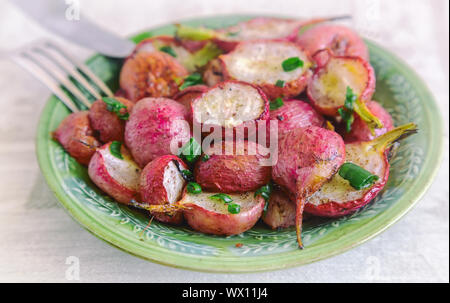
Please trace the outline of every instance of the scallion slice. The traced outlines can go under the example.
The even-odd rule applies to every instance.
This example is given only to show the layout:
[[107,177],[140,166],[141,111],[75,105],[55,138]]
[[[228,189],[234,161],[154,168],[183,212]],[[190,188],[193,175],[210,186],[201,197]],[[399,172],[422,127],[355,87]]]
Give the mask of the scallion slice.
[[270,110],[275,110],[283,106],[284,104],[283,99],[279,97],[277,98],[271,102],[270,103]]
[[294,70],[298,68],[300,68],[304,66],[304,62],[298,57],[292,57],[287,59],[282,62],[282,67],[285,72],[289,72]]
[[104,97],[103,96],[102,101],[106,103],[107,107],[107,110],[114,113],[118,116],[119,119],[124,120],[128,120],[129,116],[129,114],[127,110],[127,107],[115,98],[108,97]]
[[173,48],[171,46],[165,45],[167,46],[163,46],[158,49],[162,52],[164,52],[170,55],[175,58],[177,57],[177,55]]
[[199,73],[193,73],[191,74],[185,78],[183,83],[180,87],[180,90],[184,90],[186,88],[190,86],[198,85],[199,84],[203,84],[203,82],[202,75]]
[[198,183],[194,182],[189,182],[187,185],[187,191],[190,193],[194,194],[198,194],[202,192],[202,188],[201,187]]
[[349,181],[350,185],[354,188],[358,190],[364,189],[372,186],[375,182],[379,180],[378,176],[373,174],[361,167],[353,163],[347,162],[341,166],[339,171],[339,175],[343,178]]
[[201,147],[194,138],[192,138],[180,149],[179,156],[183,158],[190,163],[192,163],[196,161],[201,154]]
[[119,159],[123,159],[123,154],[122,156],[121,149],[122,143],[118,141],[112,141],[110,145],[110,151],[113,156]]
[[223,202],[227,204],[228,204],[234,201],[233,200],[229,195],[222,193],[218,193],[208,197],[213,200],[218,200]]

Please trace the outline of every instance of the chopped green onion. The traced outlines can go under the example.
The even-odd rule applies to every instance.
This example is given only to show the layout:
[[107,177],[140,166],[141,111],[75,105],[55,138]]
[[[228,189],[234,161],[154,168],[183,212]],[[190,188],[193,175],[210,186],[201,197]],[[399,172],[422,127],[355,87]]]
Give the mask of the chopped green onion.
[[255,197],[259,195],[263,197],[265,201],[264,210],[263,212],[264,216],[267,212],[269,203],[270,196],[272,192],[272,186],[270,183],[261,187],[257,190],[256,190],[254,195]]
[[179,155],[183,158],[190,163],[192,163],[196,161],[201,154],[201,147],[194,138],[192,138],[180,149]]
[[279,97],[274,100],[275,101],[270,102],[270,110],[275,110],[283,106],[284,104],[283,99]]
[[159,48],[159,50],[168,54],[171,55],[171,56],[176,58],[177,56],[176,52],[174,50],[171,46],[163,46]]
[[361,167],[353,163],[347,162],[341,166],[339,171],[339,175],[343,178],[349,181],[350,185],[355,189],[359,190],[370,187],[377,181],[380,180],[378,176],[373,174]]
[[226,35],[226,36],[231,37],[235,37],[239,35],[241,31],[242,30],[239,30],[235,32],[228,32]]
[[285,84],[285,81],[281,80],[277,80],[275,86],[283,88]]
[[194,182],[189,182],[187,185],[187,191],[190,193],[194,194],[198,194],[202,192],[202,188],[201,187],[198,183]]
[[202,158],[202,161],[205,162],[209,160],[210,158],[211,157],[207,154],[204,154]]
[[346,98],[343,109],[342,107],[337,110],[346,126],[346,131],[349,132],[351,131],[351,127],[354,121],[354,114],[353,116],[354,108],[354,103],[357,99],[357,96],[354,94],[352,89],[348,86],[347,87],[346,94]]
[[223,193],[220,193],[216,194],[209,196],[210,199],[215,200],[219,200],[227,204],[228,204],[234,201],[232,199],[229,195]]
[[282,62],[282,67],[285,72],[289,72],[294,70],[298,68],[300,68],[304,66],[304,62],[298,57],[292,57],[287,59]]
[[202,75],[199,73],[194,73],[184,78],[184,83],[180,86],[180,90],[184,90],[186,88],[190,86],[198,85],[199,84],[203,84],[203,82]]
[[128,120],[129,116],[129,114],[127,110],[127,107],[116,99],[114,98],[108,97],[104,97],[103,96],[102,101],[106,103],[107,107],[107,110],[114,113],[118,116],[119,119],[124,120]]
[[228,205],[228,212],[232,214],[236,214],[240,213],[240,206],[239,204],[231,203],[229,204]]
[[121,147],[122,143],[118,141],[112,141],[110,145],[110,151],[113,156],[119,159],[123,159],[123,156],[121,152]]
[[194,180],[192,172],[189,170],[181,170],[180,172],[184,180],[187,180],[185,181],[190,182]]

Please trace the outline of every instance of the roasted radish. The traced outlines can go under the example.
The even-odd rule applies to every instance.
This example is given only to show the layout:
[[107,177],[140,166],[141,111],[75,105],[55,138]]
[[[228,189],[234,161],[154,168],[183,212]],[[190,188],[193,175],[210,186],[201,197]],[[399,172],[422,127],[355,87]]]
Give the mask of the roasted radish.
[[124,142],[124,137],[125,123],[128,119],[134,103],[124,98],[118,97],[112,98],[105,98],[95,101],[92,105],[89,111],[89,118],[92,129],[98,133],[100,141],[105,142],[117,141]]
[[[165,155],[155,159],[146,165],[142,172],[140,180],[140,188],[142,199],[142,204],[146,205],[172,205],[180,200],[186,182],[183,176],[183,170],[189,170],[182,160],[176,156],[170,155]],[[160,221],[175,224],[179,224],[182,222],[183,218],[181,211],[176,211],[167,213],[161,212],[150,212]]]
[[133,160],[131,155],[121,142],[114,141],[104,145],[96,150],[89,163],[88,172],[90,179],[102,190],[117,201],[121,203],[128,204],[133,200],[140,200],[139,189],[139,181],[141,170]]
[[396,128],[373,140],[368,142],[361,141],[352,143],[346,145],[346,161],[358,166],[355,168],[348,168],[356,170],[360,167],[375,176],[368,184],[363,176],[361,179],[359,172],[342,172],[343,168],[311,196],[307,198],[307,203],[305,206],[305,212],[318,216],[327,217],[338,217],[350,214],[370,202],[384,187],[388,179],[390,168],[387,155],[387,150],[391,144],[417,131],[415,124],[411,123]]
[[271,175],[271,166],[264,166],[262,161],[265,157],[260,154],[262,147],[256,143],[251,141],[234,141],[228,140],[213,145],[203,152],[208,156],[197,162],[194,173],[196,182],[201,186],[203,190],[230,193],[254,191],[270,181]]
[[325,24],[315,26],[307,30],[298,36],[297,41],[298,44],[311,54],[313,54],[322,49],[328,49],[332,51],[335,56],[353,56],[360,57],[368,62],[369,54],[367,47],[364,42],[359,36],[359,35],[349,28],[341,25],[335,25]]
[[311,64],[309,57],[299,46],[291,42],[273,41],[255,41],[251,42],[242,42],[231,52],[225,55],[218,56],[222,63],[224,78],[247,82],[259,86],[264,91],[269,99],[272,99],[283,96],[287,98],[299,95],[305,88],[308,80],[311,74],[310,68]]
[[262,217],[263,222],[265,223],[273,229],[287,228],[295,225],[296,210],[296,206],[295,202],[290,199],[289,195],[280,189],[276,188],[272,192],[269,199],[267,209]]
[[138,102],[133,108],[125,127],[125,141],[126,145],[130,150],[136,162],[140,167],[144,167],[147,163],[159,156],[177,153],[173,149],[176,145],[180,146],[189,140],[190,136],[190,132],[188,120],[190,115],[185,106],[178,102],[170,99],[160,98],[145,98]]
[[67,152],[81,164],[88,165],[91,158],[97,147],[101,146],[101,144],[94,136],[94,132],[90,124],[87,111],[81,111],[76,113],[72,113],[63,120],[58,127],[52,134],[53,138],[59,142]]
[[264,40],[271,40],[276,39],[282,41],[295,41],[300,30],[307,26],[327,21],[332,21],[348,17],[346,16],[323,18],[317,18],[301,20],[261,17],[251,19],[223,29],[215,30],[204,28],[194,28],[183,25],[177,25],[177,37],[183,39],[198,41],[212,40],[222,49],[227,52],[231,51],[237,46],[239,42],[245,41]]
[[194,124],[201,125],[203,132],[211,132],[211,130],[221,130],[220,134],[222,137],[222,133],[233,135],[238,132],[245,134],[251,129],[255,130],[256,124],[260,120],[264,121],[268,119],[269,113],[269,103],[264,93],[257,87],[247,83],[235,81],[225,81],[211,88],[192,102],[193,120]]
[[345,142],[348,143],[358,141],[370,141],[380,136],[394,128],[393,120],[389,113],[378,103],[374,101],[366,102],[367,107],[372,114],[379,119],[383,126],[380,128],[374,129],[374,135],[367,124],[367,123],[358,116],[356,116],[352,125],[350,133],[343,132]]
[[248,192],[244,193],[227,195],[223,194],[208,193],[204,192],[199,194],[193,194],[187,193],[180,202],[184,208],[184,217],[191,228],[197,231],[209,234],[222,235],[232,235],[239,234],[248,230],[253,227],[261,216],[263,211],[265,202],[263,198],[259,196],[255,196],[254,192]]
[[330,116],[338,116],[338,110],[345,105],[348,88],[350,88],[360,101],[364,103],[370,101],[375,89],[375,72],[368,62],[358,57],[338,56],[334,56],[327,51],[323,51],[315,55],[322,58],[319,64],[309,82],[307,92],[312,104],[319,113]]
[[179,85],[188,74],[188,72],[175,58],[168,54],[163,52],[148,52],[143,51],[136,52],[127,58],[120,72],[120,87],[125,93],[127,98],[134,102],[136,102],[145,97],[170,97],[176,94],[179,90]]
[[[323,117],[319,114],[316,111],[312,106],[305,102],[298,100],[292,99],[287,100],[283,100],[283,104],[279,108],[270,111],[270,121],[274,120],[278,120],[278,138],[280,138],[286,134],[294,129],[302,127],[312,126],[317,126],[322,127],[325,121]],[[270,131],[268,127],[268,132]]]
[[304,206],[307,198],[313,194],[329,179],[335,174],[344,161],[345,157],[345,149],[344,142],[340,136],[336,133],[323,128],[312,126],[304,128],[298,128],[286,134],[279,142],[278,162],[273,166],[272,173],[273,180],[288,191],[291,196],[296,202],[296,222],[297,236],[299,247],[302,247],[301,235],[302,217]]

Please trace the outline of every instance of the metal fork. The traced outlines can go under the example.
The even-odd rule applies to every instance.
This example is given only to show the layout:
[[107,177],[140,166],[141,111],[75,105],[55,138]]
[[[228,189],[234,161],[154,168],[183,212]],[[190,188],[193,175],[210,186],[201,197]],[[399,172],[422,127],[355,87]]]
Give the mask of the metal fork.
[[[11,53],[11,59],[30,73],[45,85],[73,112],[80,111],[72,99],[62,88],[66,90],[86,107],[90,109],[91,103],[88,97],[71,81],[69,77],[74,79],[88,92],[96,99],[100,99],[104,95],[110,97],[114,96],[112,92],[101,79],[96,76],[87,66],[77,61],[54,42],[47,40],[39,40]],[[91,81],[95,86],[90,83]]]

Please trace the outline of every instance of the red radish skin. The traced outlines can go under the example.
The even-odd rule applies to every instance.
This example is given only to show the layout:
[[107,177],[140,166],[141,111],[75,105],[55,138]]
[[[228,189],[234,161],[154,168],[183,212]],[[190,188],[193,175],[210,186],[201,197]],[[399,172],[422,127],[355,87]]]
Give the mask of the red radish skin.
[[283,191],[281,189],[275,188],[271,194],[270,198],[268,202],[268,208],[266,213],[262,217],[263,222],[273,229],[280,229],[295,226],[296,206],[295,202],[291,200],[287,194]]
[[140,167],[144,167],[147,163],[159,156],[171,154],[171,143],[173,139],[183,143],[188,141],[190,137],[190,131],[188,128],[189,112],[183,105],[176,101],[170,99],[160,98],[145,98],[138,102],[133,108],[125,127],[125,141],[126,145],[130,150],[136,162]]
[[146,97],[170,97],[176,94],[179,90],[180,81],[176,79],[183,79],[188,75],[188,71],[174,58],[170,55],[165,53],[156,51],[157,52],[136,52],[127,58],[121,70],[119,80],[121,89],[126,93],[126,97],[131,101],[136,102]]
[[[316,111],[313,107],[306,102],[294,99],[283,100],[284,105],[279,108],[275,110],[270,111],[270,118],[269,123],[273,120],[278,120],[278,137],[279,139],[289,132],[297,128],[312,126],[322,127],[325,121],[323,117],[319,114]],[[270,128],[269,130],[270,125],[268,125],[267,130],[269,136]]]
[[272,177],[275,182],[287,190],[296,202],[296,222],[298,243],[301,248],[303,247],[301,239],[301,227],[303,211],[306,199],[314,193],[330,178],[334,175],[345,160],[345,147],[344,142],[340,136],[336,133],[320,127],[311,126],[304,128],[299,128],[292,131],[285,135],[279,142],[279,148],[278,161],[272,169]]
[[[317,53],[316,56],[321,56],[325,54],[327,59],[322,62],[316,69],[313,75],[309,80],[307,94],[314,108],[320,113],[327,116],[338,116],[338,109],[344,106],[346,89],[349,85],[345,84],[344,80],[339,80],[342,76],[342,72],[337,75],[333,75],[333,67],[339,67],[344,66],[348,73],[356,81],[364,80],[358,85],[358,89],[355,85],[350,85],[354,93],[364,102],[370,101],[375,91],[376,82],[375,73],[371,65],[366,61],[359,57],[341,56],[333,56],[326,52]],[[327,93],[320,92],[318,88],[323,84],[319,80],[325,78],[324,82],[336,87],[327,88]],[[335,98],[337,93],[339,93],[339,99]],[[364,75],[360,74],[364,69]],[[336,86],[342,84],[340,88]],[[351,66],[351,68],[345,66]],[[359,71],[355,68],[357,67]]]
[[[202,233],[227,236],[239,234],[244,232],[252,228],[260,218],[264,208],[265,202],[263,198],[259,196],[254,197],[254,192],[248,192],[234,195],[230,195],[234,203],[240,203],[241,207],[241,211],[237,214],[232,214],[227,211],[227,207],[223,202],[217,201],[206,202],[208,206],[205,206],[205,202],[200,202],[208,197],[214,193],[204,193],[197,195],[186,195],[181,202],[186,208],[184,211],[184,217],[191,228]],[[241,201],[247,201],[243,204]]]
[[352,125],[352,130],[348,133],[344,133],[344,139],[346,143],[349,143],[359,141],[370,141],[380,136],[393,129],[394,125],[393,120],[391,116],[380,104],[375,101],[371,101],[366,104],[371,113],[379,119],[384,126],[381,128],[375,129],[375,135],[372,134],[366,122],[363,121],[360,117],[356,115],[355,119]]
[[[278,97],[291,98],[299,95],[304,91],[312,74],[310,70],[311,62],[308,54],[300,47],[294,43],[285,41],[272,40],[270,41],[260,41],[242,42],[232,52],[218,57],[222,65],[221,69],[225,80],[235,80],[248,82],[260,87],[270,100],[272,100]],[[250,80],[241,74],[237,75],[232,66],[237,60],[236,58],[242,57],[242,53],[253,48],[256,49],[263,49],[263,46],[269,48],[282,47],[289,50],[289,56],[284,58],[275,66],[266,70],[267,74],[251,71],[249,73],[252,78],[257,77],[257,80]],[[290,57],[299,57],[304,63],[304,67],[290,72],[284,72],[282,68],[282,62]],[[249,66],[265,66],[268,61],[262,59]],[[291,80],[285,81],[283,88],[276,85],[276,80],[282,80],[287,77]],[[294,79],[287,75],[291,75],[298,71],[303,71]],[[256,54],[250,58],[260,58],[264,55]],[[262,78],[268,76],[273,79],[270,82]],[[279,51],[277,49],[276,54],[278,55]]]
[[88,172],[90,179],[102,190],[117,201],[124,204],[128,204],[133,200],[140,201],[139,186],[139,178],[141,171],[137,164],[132,160],[131,155],[123,145],[121,147],[121,153],[124,159],[122,160],[117,158],[111,154],[110,149],[111,143],[107,143],[97,150],[92,157],[89,163]]
[[[94,131],[98,132],[100,141],[105,142],[117,141],[124,142],[125,120],[120,120],[116,113],[108,111],[106,103],[102,100],[96,100],[92,105],[89,111],[89,117],[90,123]],[[134,103],[124,98],[120,97],[115,97],[118,101],[127,107],[121,114],[130,113],[134,104]]]
[[[225,141],[208,148],[205,152],[210,158],[206,161],[199,160],[195,167],[194,175],[197,183],[201,186],[203,190],[216,192],[233,193],[253,191],[266,184],[270,181],[271,175],[271,166],[262,166],[260,161],[264,158],[259,152],[263,147],[252,141]],[[233,155],[228,155],[224,154],[226,150],[233,150]],[[251,152],[256,150],[256,155]]]
[[313,54],[322,49],[330,49],[336,56],[353,56],[360,57],[368,62],[369,58],[369,53],[366,45],[359,35],[349,28],[344,26],[338,25],[323,24],[325,25],[319,25],[307,30],[297,38],[297,43],[311,54]]
[[[188,109],[190,114],[192,114],[191,109],[192,101],[208,90],[208,86],[204,85],[195,85],[186,88],[181,91],[174,96],[174,99],[182,104]],[[190,117],[189,121],[191,121],[192,117]]]
[[81,111],[76,113],[72,113],[63,120],[58,127],[52,134],[53,138],[60,143],[67,152],[79,163],[87,166],[97,147],[101,146],[101,144],[94,136],[94,132],[90,124],[87,111]]
[[[140,180],[140,188],[143,204],[155,205],[168,204],[172,204],[176,202],[181,198],[182,188],[181,188],[177,198],[175,198],[175,201],[170,201],[168,192],[164,184],[166,167],[173,161],[178,162],[181,170],[188,169],[186,165],[179,157],[172,155],[165,155],[155,159],[146,165],[142,172]],[[183,221],[183,216],[181,211],[177,211],[171,215],[158,212],[151,212],[158,221],[174,224],[181,224]],[[180,174],[177,178],[182,178]],[[183,187],[185,182],[183,180]]]
[[[239,81],[226,81],[220,83],[206,91],[192,102],[192,111],[193,123],[200,126],[203,133],[209,133],[211,129],[222,129],[221,136],[224,137],[232,133],[234,137],[238,133],[244,134],[246,139],[250,135],[249,130],[253,130],[259,121],[266,121],[269,117],[269,101],[260,88],[254,85]],[[247,120],[236,122],[236,117],[239,118],[239,114],[247,112],[238,108],[238,102],[247,106],[251,100],[256,100],[260,102],[255,105],[257,112],[251,111],[252,118]],[[231,97],[225,95],[218,103],[214,112],[211,108],[211,99],[215,96],[220,96],[226,94],[230,94],[233,90],[235,94]],[[229,101],[234,102],[230,108],[234,107],[235,113],[224,113],[224,104],[230,107]],[[212,121],[215,120],[224,120],[209,123],[205,121]],[[223,125],[232,120],[233,124]]]

